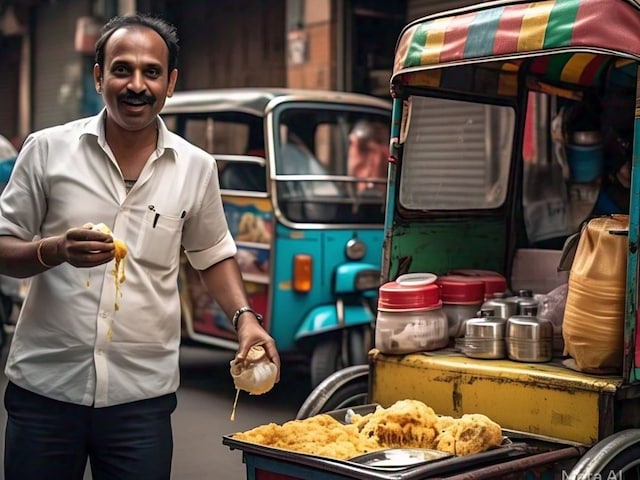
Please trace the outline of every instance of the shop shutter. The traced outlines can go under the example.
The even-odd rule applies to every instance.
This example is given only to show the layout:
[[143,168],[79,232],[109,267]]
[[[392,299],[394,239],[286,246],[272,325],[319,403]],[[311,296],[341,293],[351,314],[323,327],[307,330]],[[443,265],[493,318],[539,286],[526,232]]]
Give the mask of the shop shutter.
[[407,20],[410,21],[417,19],[430,14],[471,5],[481,3],[467,0],[408,0],[407,5]]
[[33,112],[32,125],[34,130],[66,122],[80,117],[82,94],[82,78],[85,66],[82,55],[74,50],[74,38],[77,18],[88,14],[88,3],[77,0],[66,0],[57,2],[50,2],[37,8],[35,13],[34,32],[34,55],[32,79],[33,89]]
[[183,8],[176,3],[177,8],[169,12],[172,22],[177,26],[181,41],[179,90],[234,87],[281,87],[286,85],[285,42],[285,0],[215,0],[190,0],[190,8]]
[[21,37],[17,36],[6,37],[0,38],[0,64],[3,70],[0,76],[0,134],[9,139],[18,134],[18,98],[21,48]]

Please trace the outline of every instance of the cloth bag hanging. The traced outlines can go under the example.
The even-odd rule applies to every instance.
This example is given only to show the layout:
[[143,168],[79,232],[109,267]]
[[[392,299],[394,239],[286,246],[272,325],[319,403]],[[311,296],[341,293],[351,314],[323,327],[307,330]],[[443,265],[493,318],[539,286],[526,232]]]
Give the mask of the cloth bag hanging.
[[572,360],[564,363],[568,366],[589,373],[609,373],[621,371],[623,353],[625,294],[629,219],[628,215],[612,215],[590,219],[582,229],[569,275],[567,299],[563,321],[564,354],[570,356]]

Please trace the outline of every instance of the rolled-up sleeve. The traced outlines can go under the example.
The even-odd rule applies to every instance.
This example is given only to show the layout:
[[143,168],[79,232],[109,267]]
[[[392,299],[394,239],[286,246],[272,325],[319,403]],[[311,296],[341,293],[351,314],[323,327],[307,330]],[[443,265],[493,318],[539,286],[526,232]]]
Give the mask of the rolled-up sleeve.
[[186,255],[191,265],[198,270],[203,270],[221,261],[234,256],[236,254],[237,248],[235,243],[230,233],[227,232],[220,242],[207,249],[199,251],[186,251]]
[[39,232],[47,208],[46,203],[46,193],[43,182],[43,166],[44,156],[41,151],[43,142],[31,135],[25,142],[15,164],[10,181],[0,197],[0,235],[8,235],[18,237],[25,240],[32,240]]

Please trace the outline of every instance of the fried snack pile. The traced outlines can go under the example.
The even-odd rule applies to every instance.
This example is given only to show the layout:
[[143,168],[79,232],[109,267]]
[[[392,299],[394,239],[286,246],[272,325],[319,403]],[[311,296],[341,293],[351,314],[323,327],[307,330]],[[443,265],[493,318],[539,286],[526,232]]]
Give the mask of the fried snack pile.
[[338,459],[347,459],[382,448],[375,439],[361,435],[356,426],[343,424],[326,414],[321,414],[302,420],[293,420],[280,425],[272,423],[258,427],[243,433],[238,433],[232,436],[236,439],[282,449]]
[[388,448],[423,448],[434,449],[461,456],[478,453],[500,445],[503,439],[501,427],[483,414],[466,414],[459,418],[437,416],[433,410],[422,402],[415,400],[401,400],[386,408],[378,406],[374,412],[366,415],[352,415],[351,424],[345,425],[328,415],[322,414],[303,420],[292,420],[280,426],[273,423],[235,434],[233,438],[267,446],[338,459],[346,459],[377,450]]

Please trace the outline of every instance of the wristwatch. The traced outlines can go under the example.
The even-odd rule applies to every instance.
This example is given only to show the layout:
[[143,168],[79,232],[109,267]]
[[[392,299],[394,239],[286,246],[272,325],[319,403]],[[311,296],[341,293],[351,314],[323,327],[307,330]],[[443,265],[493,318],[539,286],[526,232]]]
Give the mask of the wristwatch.
[[247,312],[251,312],[256,318],[259,324],[263,327],[263,316],[256,311],[250,306],[244,306],[237,309],[234,314],[231,320],[232,322],[233,328],[237,330],[237,324],[239,317],[243,314]]

